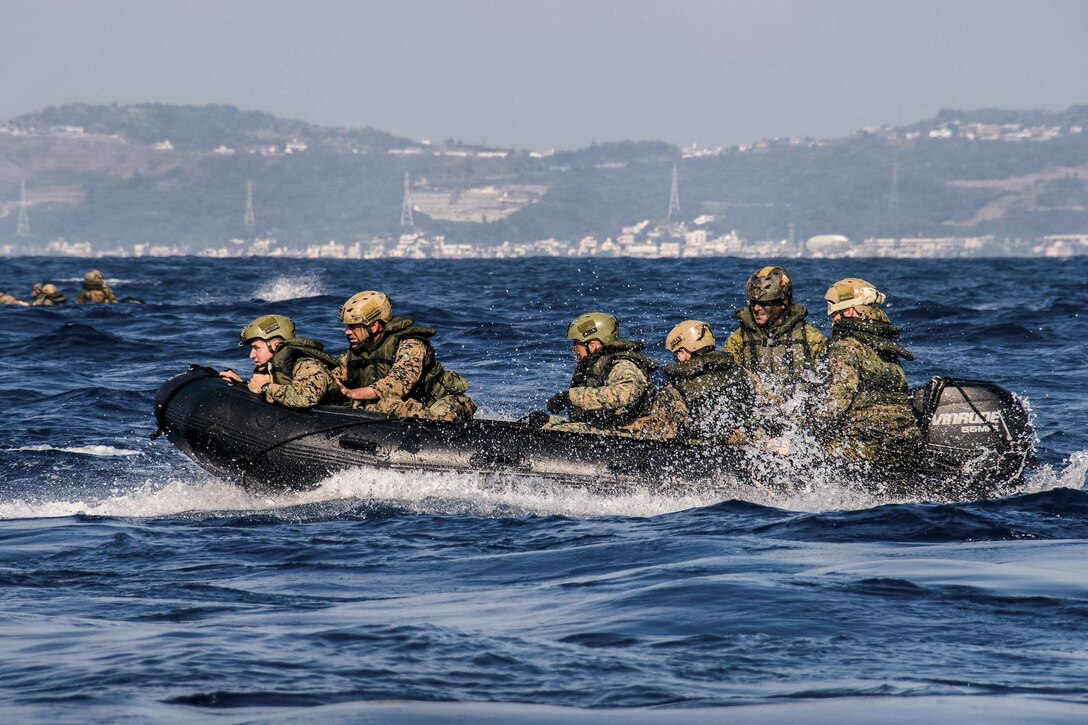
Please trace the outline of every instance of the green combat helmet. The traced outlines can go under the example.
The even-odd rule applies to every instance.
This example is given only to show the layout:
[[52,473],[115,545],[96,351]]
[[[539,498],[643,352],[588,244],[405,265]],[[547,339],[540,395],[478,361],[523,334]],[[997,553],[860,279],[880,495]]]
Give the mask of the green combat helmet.
[[886,296],[870,283],[858,278],[847,278],[839,281],[830,287],[825,295],[827,303],[827,314],[830,315],[854,307],[862,316],[874,319],[879,319],[883,317],[883,313],[879,308],[886,300]]
[[687,320],[674,327],[666,337],[665,347],[669,351],[675,353],[682,349],[686,350],[691,354],[707,348],[715,348],[716,342],[710,327],[707,323],[696,320]]
[[781,300],[787,305],[792,304],[792,282],[787,272],[782,268],[774,266],[767,266],[752,274],[747,281],[746,288],[747,299],[749,303],[769,303]]
[[593,340],[597,340],[606,345],[618,342],[618,323],[614,317],[600,312],[590,312],[580,316],[570,323],[567,329],[566,337],[571,340],[583,343]]
[[291,319],[285,316],[272,314],[259,317],[241,330],[239,346],[245,346],[256,340],[268,341],[274,338],[292,339],[295,335],[295,325]]
[[101,272],[97,269],[93,269],[84,275],[84,281],[91,283],[102,283],[104,280]]
[[346,325],[369,325],[380,320],[388,323],[392,317],[391,300],[386,294],[376,291],[363,291],[351,296],[339,309],[339,319]]

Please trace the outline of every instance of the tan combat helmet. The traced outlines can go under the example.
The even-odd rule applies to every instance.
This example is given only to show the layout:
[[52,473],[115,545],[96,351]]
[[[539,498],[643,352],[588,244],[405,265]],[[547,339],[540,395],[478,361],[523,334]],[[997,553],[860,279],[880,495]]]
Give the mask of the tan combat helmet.
[[857,278],[847,278],[839,281],[830,287],[825,295],[827,303],[827,312],[828,316],[847,309],[856,308],[864,317],[879,318],[884,316],[882,311],[877,308],[886,301],[886,295],[879,291],[876,287],[864,280]]
[[392,317],[391,300],[385,293],[374,291],[362,291],[352,296],[339,309],[339,319],[346,325],[370,325],[377,321],[389,322]]
[[57,288],[54,284],[50,283],[45,283],[41,288],[41,293],[45,295],[52,295],[57,293]]
[[31,295],[34,297],[40,296],[43,291],[43,283],[39,282],[35,282],[32,286],[31,291]]
[[96,282],[100,283],[104,281],[102,274],[99,270],[93,269],[84,275],[84,282]]
[[271,315],[261,316],[241,330],[239,346],[245,346],[256,340],[268,341],[274,338],[292,339],[295,335],[295,324],[290,318],[280,315]]
[[589,312],[578,317],[568,325],[566,337],[571,340],[584,343],[596,339],[606,345],[618,342],[618,324],[615,318],[607,314],[599,312]]
[[666,337],[665,346],[668,351],[675,353],[682,349],[692,353],[698,352],[704,349],[716,347],[716,342],[711,329],[707,323],[696,320],[687,320],[675,326]]
[[792,282],[785,269],[775,266],[766,266],[750,276],[746,285],[746,294],[749,304],[756,303],[768,303],[783,300],[787,305],[792,304]]

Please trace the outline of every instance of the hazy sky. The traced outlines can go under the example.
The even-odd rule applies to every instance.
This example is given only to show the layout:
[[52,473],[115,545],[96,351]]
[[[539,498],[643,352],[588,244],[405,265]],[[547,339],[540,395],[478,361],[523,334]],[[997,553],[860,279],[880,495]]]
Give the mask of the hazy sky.
[[541,0],[534,2],[407,0],[372,2],[337,0],[92,0],[88,1],[0,0],[0,119],[70,102],[226,104],[331,126],[371,126],[403,136],[527,148],[576,148],[597,140],[654,139],[713,147],[784,135],[839,136],[868,125],[907,123],[932,116],[941,108],[1061,108],[1088,101],[1088,3],[1081,0],[843,1],[819,0],[653,1]]

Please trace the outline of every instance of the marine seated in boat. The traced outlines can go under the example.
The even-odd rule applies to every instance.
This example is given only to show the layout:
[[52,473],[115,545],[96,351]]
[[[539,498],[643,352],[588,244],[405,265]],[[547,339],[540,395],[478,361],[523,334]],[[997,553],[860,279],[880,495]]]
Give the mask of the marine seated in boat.
[[882,308],[887,297],[873,285],[857,277],[837,281],[826,293],[827,309],[833,325],[832,339],[825,351],[826,382],[817,393],[817,402],[812,411],[812,423],[818,437],[833,457],[889,465],[908,465],[916,459],[922,440],[922,433],[913,409],[906,377],[900,360],[914,360],[914,356],[898,343],[899,333]]
[[469,383],[462,375],[444,368],[437,358],[429,340],[435,333],[435,329],[416,326],[411,318],[393,316],[391,302],[386,294],[376,291],[364,291],[352,296],[341,306],[339,315],[349,342],[349,350],[339,361],[334,377],[342,394],[356,407],[401,418],[414,418],[452,422],[470,420],[476,411],[476,404],[466,393]]
[[[293,408],[311,408],[321,403],[343,402],[332,374],[338,364],[338,359],[325,353],[322,344],[313,340],[295,337],[295,324],[289,317],[273,314],[261,316],[241,330],[239,346],[250,346],[249,358],[255,363],[255,370],[247,385],[250,391],[263,397],[266,402]],[[244,382],[233,370],[220,372],[220,377],[235,382]]]
[[740,367],[730,353],[716,350],[716,342],[709,324],[696,320],[687,320],[675,326],[665,338],[665,348],[675,356],[675,363],[662,367],[669,382],[656,393],[648,414],[620,428],[636,437],[652,440],[693,439],[731,444],[744,444],[749,437],[745,427],[751,416],[754,402],[752,374]]
[[568,420],[555,415],[547,416],[540,412],[530,415],[530,424],[549,430],[589,433],[614,433],[633,421],[648,414],[653,397],[653,386],[649,377],[657,365],[641,353],[643,343],[620,339],[617,319],[602,312],[590,312],[580,316],[568,325],[566,337],[572,341],[572,353],[576,366],[569,387],[553,396],[546,403],[547,410],[554,415],[568,410]]

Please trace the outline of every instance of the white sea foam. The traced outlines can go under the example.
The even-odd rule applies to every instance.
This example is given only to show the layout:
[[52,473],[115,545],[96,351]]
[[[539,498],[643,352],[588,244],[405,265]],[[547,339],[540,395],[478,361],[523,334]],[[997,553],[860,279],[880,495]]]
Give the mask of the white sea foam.
[[0,519],[25,518],[50,518],[71,516],[79,514],[110,517],[155,518],[194,512],[216,512],[221,511],[244,512],[264,510],[277,507],[274,500],[252,495],[242,488],[210,478],[200,481],[169,480],[164,482],[148,481],[133,489],[113,488],[106,497],[96,500],[87,500],[80,498],[48,501],[17,499],[0,505]]
[[253,294],[254,298],[272,302],[319,296],[325,294],[325,289],[319,275],[312,273],[296,276],[278,276],[266,282],[257,288]]
[[1088,483],[1088,451],[1079,451],[1074,453],[1064,462],[1064,466],[1058,468],[1048,465],[1043,465],[1029,473],[1025,484],[1019,492],[1026,493],[1036,493],[1061,488],[1084,489]]
[[478,516],[558,515],[577,517],[618,516],[646,517],[710,505],[721,500],[721,496],[676,495],[645,489],[634,489],[620,493],[603,494],[541,478],[521,479],[492,474],[457,472],[398,472],[355,469],[337,474],[324,481],[317,489],[299,495],[299,502],[327,499],[358,499],[389,502],[415,512],[441,514],[466,514]]
[[[559,515],[583,518],[607,516],[648,517],[712,505],[728,498],[790,510],[812,512],[867,509],[893,500],[844,487],[836,474],[808,468],[792,471],[791,457],[778,460],[768,470],[796,486],[788,493],[761,486],[736,485],[710,493],[673,493],[647,487],[616,493],[600,493],[542,478],[523,478],[471,472],[397,471],[359,468],[332,475],[312,490],[271,494],[251,492],[209,476],[190,479],[148,480],[129,488],[116,487],[100,499],[73,498],[48,501],[14,500],[0,504],[0,519],[65,517],[80,514],[111,517],[148,518],[264,513],[292,518],[332,517],[365,503],[391,506],[416,513],[489,517],[514,517],[528,515]],[[1060,487],[1084,488],[1088,471],[1088,451],[1075,453],[1063,467],[1043,466],[1030,474],[1026,485],[1016,493],[1036,493]]]
[[44,452],[53,451],[101,457],[116,457],[137,456],[144,455],[139,451],[106,445],[92,445],[72,447],[57,447],[45,444],[41,445],[24,446],[14,449],[5,449],[10,451],[31,452]]

